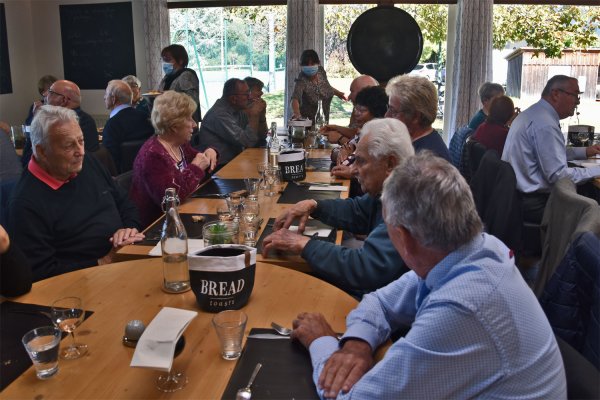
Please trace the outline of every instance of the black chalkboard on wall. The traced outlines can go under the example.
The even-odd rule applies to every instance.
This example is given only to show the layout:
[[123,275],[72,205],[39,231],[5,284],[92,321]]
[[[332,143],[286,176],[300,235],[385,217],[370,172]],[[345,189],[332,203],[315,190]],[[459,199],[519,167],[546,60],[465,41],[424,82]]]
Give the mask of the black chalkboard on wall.
[[88,4],[76,5],[59,5],[60,16],[64,70],[65,79],[73,81],[82,89],[105,89],[108,81],[121,78],[131,74],[136,75],[134,48],[132,9],[132,2],[117,3]]
[[8,46],[8,42],[6,24],[6,17],[4,3],[0,3],[0,94],[5,94],[12,93],[12,84]]

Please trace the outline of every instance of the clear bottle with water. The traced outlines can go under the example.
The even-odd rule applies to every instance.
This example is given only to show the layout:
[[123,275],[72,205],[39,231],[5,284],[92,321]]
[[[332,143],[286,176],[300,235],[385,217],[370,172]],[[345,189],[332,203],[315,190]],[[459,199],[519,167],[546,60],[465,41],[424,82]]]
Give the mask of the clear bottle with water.
[[[269,165],[274,167],[279,165],[278,164],[278,159],[280,152],[281,144],[276,133],[276,125],[275,126],[275,133],[272,137],[271,142],[269,148]],[[276,124],[274,121],[272,124],[272,130],[273,128],[273,124]]]
[[325,139],[321,133],[321,128],[327,124],[327,120],[326,120],[321,99],[319,99],[318,102],[317,112],[316,112],[313,123],[313,128],[316,133],[316,137],[317,147],[323,148],[326,147]]
[[191,289],[187,256],[188,251],[187,234],[184,226],[177,210],[179,203],[179,199],[175,188],[168,188],[165,192],[165,196],[162,203],[165,216],[161,237],[161,245],[163,265],[163,291],[170,293],[182,293]]

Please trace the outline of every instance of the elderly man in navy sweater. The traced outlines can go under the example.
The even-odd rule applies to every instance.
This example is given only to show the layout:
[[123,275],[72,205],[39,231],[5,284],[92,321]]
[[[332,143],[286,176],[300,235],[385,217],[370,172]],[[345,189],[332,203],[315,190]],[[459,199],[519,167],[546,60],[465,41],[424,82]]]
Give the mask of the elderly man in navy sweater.
[[[380,197],[384,180],[401,161],[414,153],[406,126],[398,120],[387,118],[370,121],[363,126],[361,139],[358,144],[353,165],[353,172],[357,177],[362,189],[366,194],[356,198],[317,201],[313,200],[305,200],[296,204],[275,220],[274,233],[264,239],[263,255],[274,249],[283,250],[301,255],[308,263],[315,274],[356,296],[360,296],[384,286],[408,271],[390,240],[382,215]],[[335,227],[352,233],[368,235],[362,247],[357,249],[348,248],[323,241],[316,240],[288,230],[294,219],[299,218],[299,231],[302,232],[309,216]]]
[[34,281],[79,269],[112,262],[113,255],[120,247],[142,239],[144,235],[138,232],[139,222],[135,206],[129,201],[125,192],[117,186],[106,170],[93,158],[85,155],[83,134],[74,111],[67,108],[47,105],[42,107],[36,114],[31,126],[33,156],[14,190],[9,205],[9,231],[14,241],[26,254],[32,267]]

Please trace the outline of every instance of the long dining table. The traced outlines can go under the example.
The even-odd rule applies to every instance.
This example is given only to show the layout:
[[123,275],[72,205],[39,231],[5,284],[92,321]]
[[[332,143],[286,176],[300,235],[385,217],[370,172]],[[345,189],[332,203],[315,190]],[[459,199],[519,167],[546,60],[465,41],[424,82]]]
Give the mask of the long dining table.
[[[32,366],[0,393],[2,399],[24,398],[35,399],[148,399],[153,398],[220,399],[237,362],[222,360],[217,337],[211,325],[212,314],[199,310],[192,290],[182,294],[168,294],[162,291],[162,259],[141,259],[85,269],[61,275],[35,283],[30,293],[14,299],[18,302],[48,305],[54,300],[66,296],[82,297],[84,309],[94,312],[75,332],[78,341],[88,345],[88,354],[79,360],[59,360],[59,373],[46,381],[37,379]],[[242,310],[248,315],[245,337],[252,328],[269,328],[272,321],[289,326],[299,312],[312,311],[322,313],[337,332],[344,332],[346,314],[358,304],[356,300],[336,287],[306,274],[257,261],[254,288],[248,303]],[[134,350],[121,344],[125,326],[129,320],[140,319],[147,325],[164,306],[199,311],[185,331],[186,344],[182,352],[174,361],[173,368],[187,372],[190,381],[184,389],[173,393],[162,393],[156,389],[155,382],[159,372],[151,369],[133,368],[129,366]]]
[[[257,164],[268,160],[266,149],[256,148],[250,148],[245,150],[215,174],[217,179],[230,179],[259,178]],[[225,200],[217,198],[192,198],[184,200],[177,210],[182,214],[216,214],[217,206],[225,206]],[[258,238],[265,229],[270,218],[275,218],[292,205],[278,203],[280,194],[271,197],[265,196],[264,191],[259,191],[260,217],[263,221],[258,232]],[[279,254],[266,257],[258,253],[257,259],[308,273],[311,269],[301,257]],[[150,257],[149,253],[153,246],[135,244],[122,248],[117,254],[116,261],[120,261]],[[349,189],[350,181],[345,179],[337,179],[331,176],[328,171],[307,171],[305,181],[325,183],[340,184]],[[331,149],[314,149],[309,151],[309,158],[329,159]],[[337,231],[336,243],[341,243],[342,237],[342,231]],[[342,191],[339,198],[347,198],[349,191]]]

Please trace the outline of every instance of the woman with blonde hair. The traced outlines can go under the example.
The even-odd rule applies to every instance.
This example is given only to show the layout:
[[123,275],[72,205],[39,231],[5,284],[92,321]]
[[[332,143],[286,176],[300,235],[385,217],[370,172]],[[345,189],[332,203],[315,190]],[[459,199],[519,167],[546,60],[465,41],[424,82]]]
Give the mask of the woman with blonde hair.
[[196,103],[187,95],[169,90],[156,98],[151,115],[151,120],[156,132],[141,148],[134,162],[132,183],[130,191],[130,197],[138,207],[142,226],[147,226],[162,215],[161,203],[167,188],[175,187],[181,202],[195,191],[199,185],[217,165],[217,152],[210,147],[203,152],[198,152],[189,144],[194,129],[197,125],[193,118],[193,114],[196,109]]

